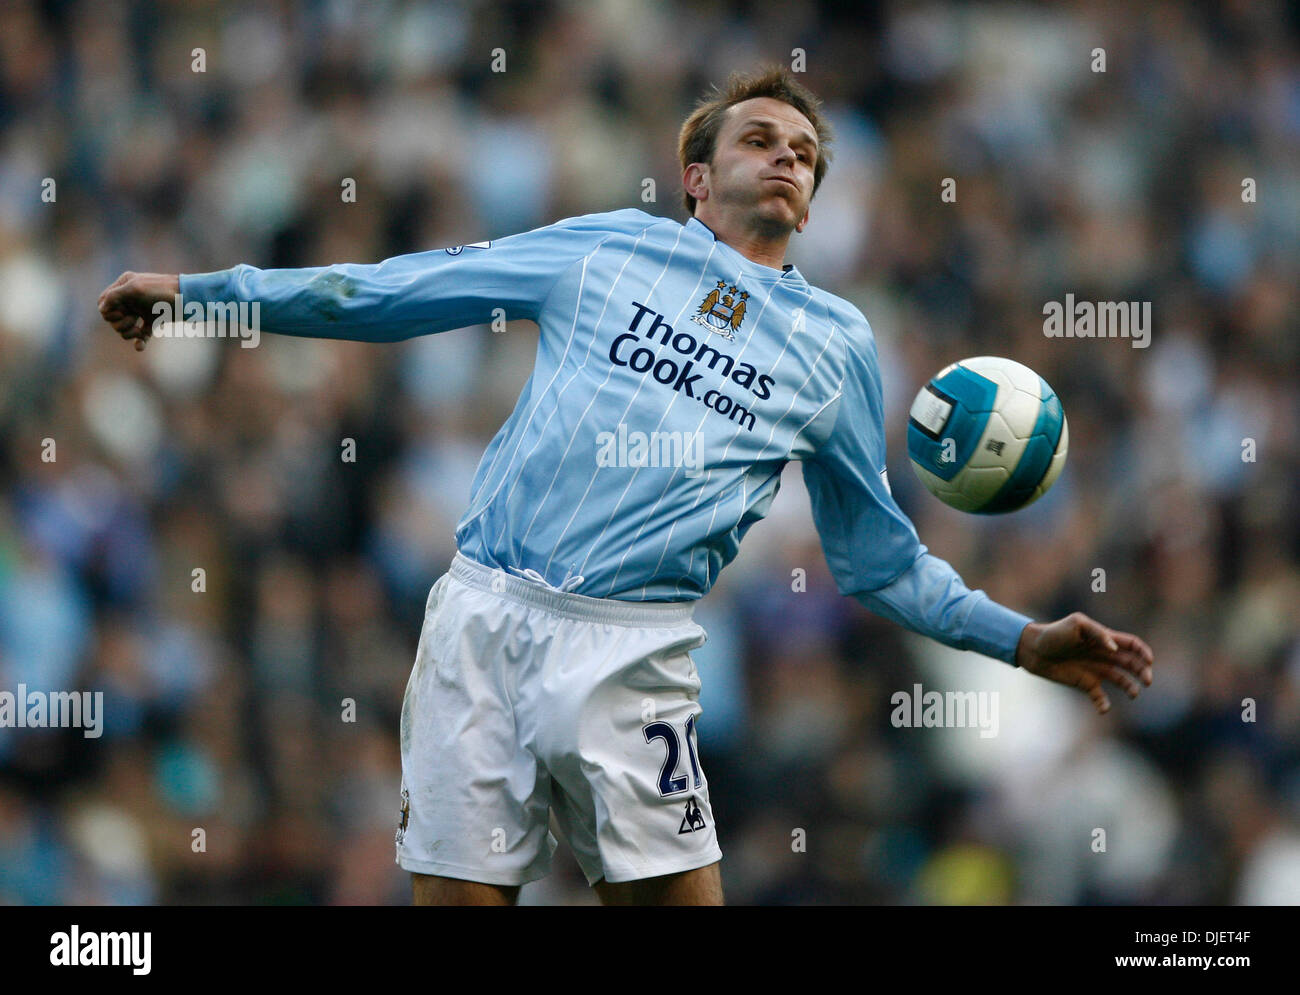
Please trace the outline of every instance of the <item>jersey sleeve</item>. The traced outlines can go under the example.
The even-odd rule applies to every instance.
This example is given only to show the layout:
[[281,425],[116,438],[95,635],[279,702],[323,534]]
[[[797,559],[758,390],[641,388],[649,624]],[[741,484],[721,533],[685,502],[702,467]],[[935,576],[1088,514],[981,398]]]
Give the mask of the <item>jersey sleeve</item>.
[[339,264],[323,267],[262,270],[246,264],[210,273],[181,275],[179,288],[184,302],[258,304],[259,331],[300,336],[390,342],[490,321],[495,317],[536,319],[553,286],[567,268],[591,252],[614,233],[633,233],[661,220],[632,209],[566,219],[544,227],[492,241],[396,256],[375,264]]
[[891,496],[886,474],[883,403],[875,343],[863,318],[862,334],[847,339],[846,371],[836,420],[827,441],[803,461],[803,474],[828,567],[841,593],[853,597],[874,613],[945,644],[1013,663],[1021,631],[1032,619],[992,601],[983,591],[970,591],[949,563],[930,554],[920,542],[912,523]]

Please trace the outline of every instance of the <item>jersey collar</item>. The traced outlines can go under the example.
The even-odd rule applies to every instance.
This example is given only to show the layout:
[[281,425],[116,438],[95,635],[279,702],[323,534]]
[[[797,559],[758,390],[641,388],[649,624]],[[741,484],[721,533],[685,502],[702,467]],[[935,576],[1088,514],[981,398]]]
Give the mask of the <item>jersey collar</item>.
[[788,263],[779,269],[756,263],[728,244],[718,239],[712,230],[697,218],[692,216],[685,225],[686,230],[700,236],[715,244],[724,256],[750,273],[780,280],[784,283],[807,283],[803,276],[794,265]]

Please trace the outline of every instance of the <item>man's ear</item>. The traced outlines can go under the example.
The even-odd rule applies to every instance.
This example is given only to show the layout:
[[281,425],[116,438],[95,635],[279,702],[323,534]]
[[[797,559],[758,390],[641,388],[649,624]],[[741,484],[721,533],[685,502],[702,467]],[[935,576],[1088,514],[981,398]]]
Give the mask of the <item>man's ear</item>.
[[810,214],[810,208],[805,210],[805,213],[802,220],[797,224],[795,230],[797,233],[801,233],[805,229],[809,222]]
[[708,193],[709,167],[707,163],[697,162],[689,164],[683,174],[683,186],[687,193],[698,202],[707,201]]

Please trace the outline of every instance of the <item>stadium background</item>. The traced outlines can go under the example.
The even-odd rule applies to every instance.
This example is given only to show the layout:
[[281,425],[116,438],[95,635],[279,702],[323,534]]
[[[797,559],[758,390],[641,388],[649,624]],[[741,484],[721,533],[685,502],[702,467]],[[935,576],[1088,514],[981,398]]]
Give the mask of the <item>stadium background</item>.
[[[47,3],[0,8],[0,474],[0,687],[103,689],[104,736],[0,729],[0,901],[19,903],[406,903],[410,884],[392,860],[398,793],[397,716],[428,588],[446,567],[474,467],[531,369],[535,327],[473,328],[386,347],[265,336],[256,350],[225,342],[156,342],[141,356],[98,320],[95,297],[118,273],[359,262],[509,234],[577,214],[632,206],[682,219],[674,139],[696,97],[732,70],[806,51],[805,82],[824,98],[838,134],[833,164],[791,257],[812,282],[856,302],[879,340],[889,421],[891,482],[926,544],[998,600],[1046,620],[1077,608],[1149,640],[1157,656],[1156,685],[1098,719],[1084,696],[909,636],[838,595],[829,581],[795,463],[773,508],[697,611],[711,638],[696,657],[704,682],[700,743],[718,817],[728,900],[758,903],[1292,903],[1300,901],[1300,701],[1297,279],[1300,260],[1300,79],[1295,8],[1284,4],[634,3]],[[906,408],[922,381],[949,361],[989,352],[1035,367],[1062,396],[1070,423],[1070,463],[1049,497],[1027,511],[991,521],[951,512],[921,490],[905,460]],[[1151,301],[1153,344],[1044,338],[1041,307],[1069,292],[1084,300]],[[1000,691],[1000,732],[893,729],[889,696],[913,688]],[[551,878],[524,890],[529,904],[592,901],[567,855]],[[356,439],[357,463],[341,462],[341,439]],[[943,178],[956,178],[956,203],[939,200]],[[356,699],[357,722],[341,722],[342,698]],[[341,200],[342,177],[356,179],[356,203]],[[207,593],[191,592],[193,568],[206,570]],[[207,853],[191,852],[193,828],[206,830]],[[506,73],[491,72],[492,49],[506,50]],[[1093,829],[1107,829],[1107,852],[1092,852]],[[1241,721],[1244,698],[1258,703],[1258,722]]]

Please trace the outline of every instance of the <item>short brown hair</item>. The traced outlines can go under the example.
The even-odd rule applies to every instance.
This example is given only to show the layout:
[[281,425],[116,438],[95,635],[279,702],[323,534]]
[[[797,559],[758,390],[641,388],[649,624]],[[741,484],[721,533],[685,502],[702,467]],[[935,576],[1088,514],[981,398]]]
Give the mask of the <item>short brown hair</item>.
[[[814,172],[814,195],[826,172],[831,158],[830,143],[833,137],[831,125],[821,116],[821,100],[796,80],[789,70],[779,64],[761,68],[757,73],[732,72],[724,90],[714,86],[711,93],[702,98],[683,125],[679,134],[679,159],[683,172],[693,162],[712,163],[717,140],[729,107],[750,99],[768,97],[787,103],[804,115],[814,127],[818,142]],[[684,201],[688,214],[695,215],[696,199],[683,190]]]

